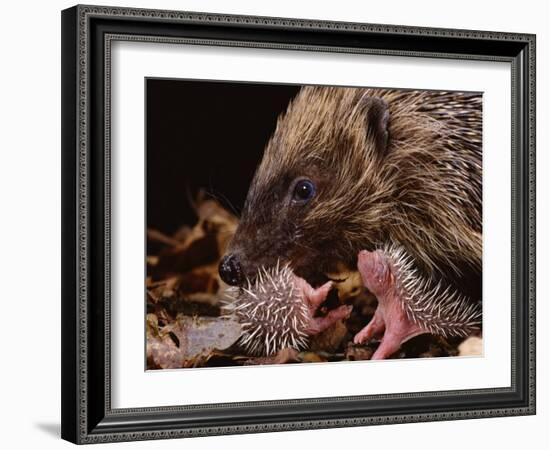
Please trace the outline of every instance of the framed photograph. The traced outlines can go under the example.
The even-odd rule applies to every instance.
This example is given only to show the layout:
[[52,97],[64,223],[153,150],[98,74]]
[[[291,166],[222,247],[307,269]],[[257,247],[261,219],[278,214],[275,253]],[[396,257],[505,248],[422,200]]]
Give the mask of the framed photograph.
[[62,12],[62,260],[62,437],[76,443],[87,443],[535,414],[535,35],[89,6],[76,6]]

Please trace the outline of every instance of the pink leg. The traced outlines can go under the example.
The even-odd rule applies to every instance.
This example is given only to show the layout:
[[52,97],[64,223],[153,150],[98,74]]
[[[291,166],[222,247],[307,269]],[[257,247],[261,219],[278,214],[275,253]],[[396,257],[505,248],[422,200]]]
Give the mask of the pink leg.
[[354,337],[354,343],[363,343],[384,331],[381,343],[371,359],[383,359],[387,358],[397,351],[403,343],[415,336],[427,332],[418,325],[409,320],[404,310],[395,285],[395,279],[390,262],[382,251],[378,250],[373,252],[361,251],[358,257],[358,268],[364,284],[378,299],[378,306],[374,316],[370,323]]
[[342,319],[348,318],[350,314],[352,309],[351,305],[345,305],[334,309],[328,312],[326,316],[317,318],[313,318],[313,321],[308,334],[313,335],[317,334],[325,330],[331,326],[336,322]]
[[363,343],[375,338],[380,338],[383,336],[385,329],[385,323],[381,313],[378,308],[371,320],[354,338],[354,343],[357,344]]
[[343,305],[328,312],[326,316],[322,317],[313,317],[316,311],[326,298],[332,286],[332,282],[328,282],[318,288],[314,288],[302,278],[296,277],[295,284],[302,292],[306,301],[308,302],[311,315],[311,324],[307,334],[311,335],[315,335],[327,329],[339,320],[348,318],[353,306]]

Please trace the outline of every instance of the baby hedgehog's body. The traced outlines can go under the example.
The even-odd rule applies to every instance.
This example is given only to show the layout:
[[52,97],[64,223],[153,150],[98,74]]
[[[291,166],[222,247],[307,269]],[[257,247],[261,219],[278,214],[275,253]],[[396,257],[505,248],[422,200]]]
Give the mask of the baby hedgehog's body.
[[[475,93],[320,87],[304,87],[280,118],[250,187],[239,227],[220,268],[221,277],[230,284],[238,285],[255,276],[260,266],[271,267],[279,260],[289,264],[297,274],[315,285],[321,284],[337,265],[343,263],[352,268],[357,266],[359,253],[386,249],[386,262],[388,279],[377,287],[396,288],[386,314],[378,314],[367,329],[355,336],[358,343],[383,333],[387,349],[379,352],[378,357],[388,357],[404,340],[424,332],[453,335],[470,333],[478,323],[481,297],[482,207],[481,94]],[[448,311],[453,316],[429,323],[421,308],[432,311]],[[368,281],[377,264],[360,265],[359,269],[366,286],[375,291]],[[375,292],[382,310],[385,295]]]

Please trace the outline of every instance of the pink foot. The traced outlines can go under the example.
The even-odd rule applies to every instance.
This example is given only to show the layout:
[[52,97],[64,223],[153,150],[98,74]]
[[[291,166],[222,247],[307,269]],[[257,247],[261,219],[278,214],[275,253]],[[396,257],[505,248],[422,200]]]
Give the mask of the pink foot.
[[304,298],[309,305],[311,317],[311,324],[307,334],[314,335],[322,332],[331,326],[339,320],[348,318],[353,307],[344,305],[329,311],[324,317],[313,317],[317,310],[326,298],[332,286],[332,282],[328,282],[318,288],[313,288],[308,282],[301,278],[296,276],[295,279],[295,285],[302,291]]
[[381,343],[371,359],[386,359],[398,350],[402,344],[413,337],[427,332],[423,329],[409,320],[404,310],[395,285],[395,280],[389,260],[381,250],[371,252],[361,251],[358,256],[358,268],[364,285],[378,298],[378,306],[374,316],[367,326],[360,331],[354,338],[354,343],[359,344],[374,338],[382,336]]
[[359,344],[369,341],[373,339],[381,339],[384,333],[385,329],[385,323],[382,314],[381,309],[377,308],[373,317],[369,323],[354,337],[354,343]]

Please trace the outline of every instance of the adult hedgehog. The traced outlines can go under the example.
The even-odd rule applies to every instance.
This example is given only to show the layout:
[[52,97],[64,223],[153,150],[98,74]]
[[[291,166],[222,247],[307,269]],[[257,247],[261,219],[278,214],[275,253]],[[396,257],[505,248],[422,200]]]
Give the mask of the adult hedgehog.
[[479,325],[481,293],[482,211],[481,94],[477,93],[326,87],[303,87],[279,121],[250,187],[238,229],[220,266],[220,275],[228,284],[239,285],[254,278],[260,267],[273,267],[278,261],[290,264],[295,273],[317,286],[326,281],[326,274],[334,271],[337,263],[358,268],[365,284],[379,299],[379,307],[371,323],[354,338],[359,343],[384,334],[375,358],[384,358],[396,351],[404,340],[425,332],[448,335],[468,335]]

